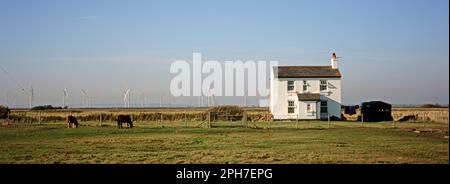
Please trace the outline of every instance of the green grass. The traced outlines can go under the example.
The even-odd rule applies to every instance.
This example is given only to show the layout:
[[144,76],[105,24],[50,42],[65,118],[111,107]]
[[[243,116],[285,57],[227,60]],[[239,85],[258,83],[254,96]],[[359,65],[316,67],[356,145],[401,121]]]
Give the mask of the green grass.
[[[271,130],[268,122],[257,122],[258,129],[248,128],[243,128],[241,122],[223,122],[213,123],[213,129],[195,127],[201,122],[189,122],[185,128],[185,122],[164,122],[164,128],[160,128],[159,122],[137,122],[134,129],[117,129],[112,123],[104,122],[102,128],[98,122],[81,122],[81,126],[77,129],[66,129],[63,122],[35,124],[31,125],[6,125],[0,126],[0,163],[444,163],[449,164],[448,124],[430,123],[397,123],[394,130],[392,122],[370,123],[364,123],[364,129],[359,122],[331,122],[329,129],[327,122],[307,121],[299,122],[270,122]],[[412,129],[416,129],[421,132],[416,134]]]

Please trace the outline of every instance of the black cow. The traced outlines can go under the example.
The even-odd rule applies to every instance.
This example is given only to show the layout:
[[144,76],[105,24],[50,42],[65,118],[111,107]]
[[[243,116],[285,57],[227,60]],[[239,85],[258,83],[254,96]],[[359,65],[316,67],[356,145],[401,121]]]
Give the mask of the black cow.
[[133,128],[133,123],[131,119],[130,115],[119,115],[117,119],[117,124],[119,129],[123,128],[122,125],[122,123],[127,123],[130,128]]

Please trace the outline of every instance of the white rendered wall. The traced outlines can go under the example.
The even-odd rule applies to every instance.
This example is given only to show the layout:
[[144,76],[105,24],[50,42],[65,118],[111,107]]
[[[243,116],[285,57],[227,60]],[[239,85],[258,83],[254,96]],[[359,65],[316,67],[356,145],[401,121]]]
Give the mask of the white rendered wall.
[[[270,109],[275,119],[294,119],[298,118],[303,119],[312,119],[327,118],[327,116],[335,116],[339,118],[341,117],[341,80],[338,78],[274,78],[272,74],[271,81],[271,96]],[[316,103],[312,102],[304,102],[298,101],[297,93],[303,93],[303,81],[306,80],[308,85],[308,92],[313,93],[321,93],[321,100],[327,100],[328,109],[328,114],[320,113],[320,102]],[[290,100],[295,101],[295,111],[292,115],[288,113],[288,101]],[[315,110],[315,115],[308,115],[306,112],[306,103],[312,103],[311,108]],[[327,80],[327,84],[328,88],[326,91],[320,91],[320,80]],[[287,92],[287,81],[294,81],[294,90],[291,92]]]

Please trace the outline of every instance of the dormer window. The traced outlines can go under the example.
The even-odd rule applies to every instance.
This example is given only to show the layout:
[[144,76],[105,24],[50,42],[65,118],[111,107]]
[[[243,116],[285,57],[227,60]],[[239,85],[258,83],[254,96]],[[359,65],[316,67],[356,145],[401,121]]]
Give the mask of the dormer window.
[[305,79],[303,82],[303,92],[307,92],[308,90],[307,82]]
[[325,80],[320,80],[320,91],[326,91],[327,89],[327,81]]
[[287,86],[287,91],[294,91],[294,81],[287,81],[288,85]]

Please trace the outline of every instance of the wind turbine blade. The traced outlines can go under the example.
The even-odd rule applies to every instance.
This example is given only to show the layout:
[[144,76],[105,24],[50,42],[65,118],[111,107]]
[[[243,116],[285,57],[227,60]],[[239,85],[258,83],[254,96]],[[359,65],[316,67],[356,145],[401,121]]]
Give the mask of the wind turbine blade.
[[82,91],[85,96],[87,96],[87,92],[84,90],[82,90]]

